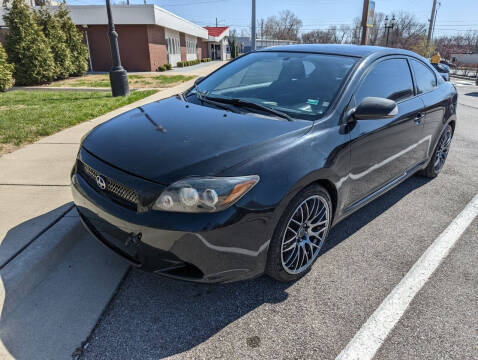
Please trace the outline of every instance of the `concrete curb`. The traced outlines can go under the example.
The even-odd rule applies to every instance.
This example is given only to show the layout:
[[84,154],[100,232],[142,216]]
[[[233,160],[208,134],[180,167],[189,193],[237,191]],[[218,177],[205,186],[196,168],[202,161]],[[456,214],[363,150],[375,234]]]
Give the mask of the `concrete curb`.
[[[11,259],[0,271],[0,276],[2,283],[0,290],[0,303],[2,303],[1,319],[5,319],[26,296],[39,285],[63,259],[64,255],[71,249],[76,242],[78,238],[74,233],[78,231],[79,225],[78,217],[72,203],[70,210],[37,236],[24,248]],[[15,301],[6,301],[7,296]]]
[[[93,239],[83,227],[75,211],[71,211],[68,215],[61,219],[52,229],[37,240],[11,263],[22,276],[23,286],[15,289],[8,286],[12,284],[11,278],[6,282],[3,311],[0,321],[0,359],[68,359],[75,355],[83,342],[87,339],[117,289],[129,267],[128,263]],[[37,275],[25,269],[33,259],[35,263],[35,270],[40,268],[41,274]],[[15,275],[13,270],[9,269],[9,273]],[[34,282],[27,277],[34,276]],[[49,256],[56,256],[53,261]],[[39,253],[43,254],[40,260]]]

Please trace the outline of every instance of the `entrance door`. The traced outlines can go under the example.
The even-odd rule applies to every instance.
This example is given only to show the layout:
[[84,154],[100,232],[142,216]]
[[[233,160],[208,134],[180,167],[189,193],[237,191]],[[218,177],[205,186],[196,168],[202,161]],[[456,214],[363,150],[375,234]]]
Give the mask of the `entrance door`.
[[211,55],[211,59],[214,60],[221,60],[221,49],[220,45],[216,44],[211,44],[210,47]]

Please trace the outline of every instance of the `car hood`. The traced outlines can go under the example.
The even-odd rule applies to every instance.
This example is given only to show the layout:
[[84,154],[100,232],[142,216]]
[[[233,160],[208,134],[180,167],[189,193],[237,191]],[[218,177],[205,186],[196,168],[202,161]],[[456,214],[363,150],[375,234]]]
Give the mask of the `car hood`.
[[284,138],[291,139],[301,135],[311,126],[312,122],[303,120],[289,121],[249,114],[239,114],[185,102],[177,98],[173,97],[137,108],[116,117],[100,125],[91,131],[82,143],[83,148],[100,159],[120,169],[153,181],[168,184],[183,177],[195,175],[205,176],[219,175],[236,164],[245,161],[252,156],[259,155],[260,148],[273,146],[277,137],[282,139],[277,143],[282,143]]

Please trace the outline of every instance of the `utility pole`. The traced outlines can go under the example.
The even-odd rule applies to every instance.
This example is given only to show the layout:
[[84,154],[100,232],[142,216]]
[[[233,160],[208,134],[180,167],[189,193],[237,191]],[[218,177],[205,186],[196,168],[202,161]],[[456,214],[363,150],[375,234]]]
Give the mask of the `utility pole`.
[[433,4],[431,14],[429,21],[429,28],[428,33],[426,46],[426,50],[427,56],[431,54],[429,54],[431,38],[434,25],[435,15],[437,0],[433,0]]
[[113,65],[109,73],[111,86],[112,90],[112,94],[114,97],[119,96],[125,96],[129,94],[129,87],[127,74],[126,70],[122,67],[120,59],[120,55],[118,43],[118,35],[115,29],[114,24],[112,18],[110,0],[106,0],[106,4],[108,20],[109,30],[109,35],[112,59],[112,63]]
[[361,41],[361,45],[367,45],[368,41],[368,32],[367,21],[369,6],[369,0],[364,0],[362,18],[362,28]]
[[433,29],[432,30],[431,41],[433,41],[433,39],[435,31],[436,22],[437,14],[441,6],[441,2],[438,2],[437,5],[434,17]]
[[218,27],[218,18],[216,16],[216,27]]
[[251,29],[251,50],[254,51],[256,50],[256,0],[252,0],[252,10]]

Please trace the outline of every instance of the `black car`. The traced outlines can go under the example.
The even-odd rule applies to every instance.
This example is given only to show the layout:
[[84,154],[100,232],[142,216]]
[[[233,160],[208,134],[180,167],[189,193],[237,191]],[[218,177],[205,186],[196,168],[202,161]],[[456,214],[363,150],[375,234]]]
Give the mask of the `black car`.
[[294,280],[305,274],[316,260],[332,226],[417,172],[432,178],[440,172],[447,156],[456,121],[457,92],[451,83],[444,81],[427,60],[412,52],[387,48],[345,45],[294,45],[266,49],[242,56],[215,71],[184,93],[134,109],[96,127],[83,140],[72,174],[72,189],[75,203],[83,223],[97,239],[136,266],[161,275],[200,282],[226,282],[254,277],[265,273],[281,281]]
[[432,66],[435,68],[445,81],[450,81],[450,68],[448,65],[441,63],[432,63]]

